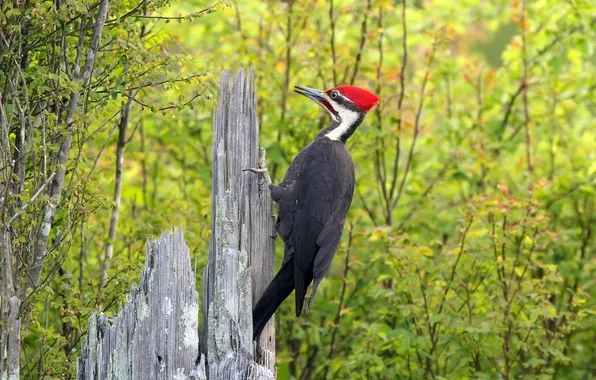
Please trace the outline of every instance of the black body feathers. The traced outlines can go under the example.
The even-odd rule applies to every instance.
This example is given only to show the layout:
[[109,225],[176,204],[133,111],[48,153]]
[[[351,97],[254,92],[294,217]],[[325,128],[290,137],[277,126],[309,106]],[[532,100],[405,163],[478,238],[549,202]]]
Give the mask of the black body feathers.
[[275,311],[292,290],[296,290],[295,297],[296,316],[301,316],[308,287],[314,281],[311,302],[314,297],[319,284],[327,272],[340,242],[346,216],[352,200],[355,180],[353,161],[343,141],[332,140],[320,133],[311,144],[299,153],[291,164],[283,181],[278,185],[269,185],[273,200],[278,203],[279,207],[276,229],[285,244],[284,260],[281,268],[274,278],[253,310],[253,339],[258,339],[264,327]]

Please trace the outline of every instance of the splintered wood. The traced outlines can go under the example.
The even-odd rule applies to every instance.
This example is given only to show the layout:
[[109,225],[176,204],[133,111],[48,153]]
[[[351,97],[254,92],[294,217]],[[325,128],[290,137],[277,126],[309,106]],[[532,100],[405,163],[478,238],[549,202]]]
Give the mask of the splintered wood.
[[253,361],[252,328],[252,306],[263,292],[273,276],[273,256],[274,252],[272,203],[268,189],[260,183],[258,176],[243,172],[243,169],[257,167],[259,154],[254,74],[252,70],[247,80],[242,69],[231,82],[229,71],[222,72],[218,107],[214,113],[213,158],[212,181],[213,185],[212,200],[213,205],[212,220],[213,237],[209,257],[209,264],[205,272],[203,302],[207,327],[207,356],[210,378],[273,378],[275,372],[274,363],[275,341],[272,321],[262,335],[263,355],[263,367]]
[[101,313],[90,316],[87,336],[77,363],[77,378],[81,380],[126,379],[272,379],[276,378],[275,359],[275,333],[272,320],[261,335],[263,355],[258,364],[254,359],[252,336],[252,308],[272,278],[274,269],[273,206],[268,188],[259,182],[259,177],[241,170],[258,166],[259,153],[254,70],[248,76],[241,70],[232,80],[229,71],[222,72],[219,102],[213,120],[212,236],[207,267],[204,272],[202,301],[203,323],[199,329],[199,296],[196,290],[195,273],[191,270],[190,257],[182,232],[176,229],[157,240],[148,243],[145,264],[139,285],[133,285],[116,317],[112,318]]

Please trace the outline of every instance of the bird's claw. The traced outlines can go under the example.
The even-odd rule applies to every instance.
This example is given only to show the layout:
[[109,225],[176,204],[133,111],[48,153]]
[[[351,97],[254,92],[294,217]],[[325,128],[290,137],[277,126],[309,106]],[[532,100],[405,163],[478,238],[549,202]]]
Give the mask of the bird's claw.
[[271,217],[273,220],[273,230],[271,235],[269,236],[273,239],[276,239],[278,235],[277,230],[277,225],[276,220],[277,218],[273,215],[271,215]]
[[269,173],[268,174],[268,169],[266,161],[266,152],[264,148],[259,148],[259,162],[257,168],[249,168],[243,169],[243,173],[248,171],[257,174],[263,178],[263,182],[268,186],[272,184]]
[[254,354],[255,358],[255,362],[262,364],[261,362],[263,358],[263,350],[260,343],[260,338],[253,342]]
[[242,170],[244,171],[242,172],[251,172],[257,174],[262,180],[263,181],[258,184],[260,185],[265,184],[268,186],[272,183],[267,168],[247,168]]

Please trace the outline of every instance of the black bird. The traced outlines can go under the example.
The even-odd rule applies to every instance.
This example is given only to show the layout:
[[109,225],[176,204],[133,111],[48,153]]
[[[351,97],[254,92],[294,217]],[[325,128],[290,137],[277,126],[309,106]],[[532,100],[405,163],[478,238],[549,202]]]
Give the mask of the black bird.
[[258,169],[245,169],[264,176],[274,201],[279,205],[276,231],[285,243],[284,261],[281,268],[269,285],[253,310],[253,339],[258,341],[263,328],[282,302],[295,290],[295,308],[297,317],[301,315],[308,286],[314,280],[312,294],[305,311],[308,311],[319,284],[327,272],[339,245],[345,221],[353,196],[355,178],[353,161],[345,143],[361,123],[370,109],[381,100],[371,92],[354,86],[344,85],[324,91],[298,86],[294,90],[314,101],[328,111],[332,119],[331,123],[317,134],[313,141],[297,155],[291,164],[282,182],[278,185],[272,184],[266,166]]

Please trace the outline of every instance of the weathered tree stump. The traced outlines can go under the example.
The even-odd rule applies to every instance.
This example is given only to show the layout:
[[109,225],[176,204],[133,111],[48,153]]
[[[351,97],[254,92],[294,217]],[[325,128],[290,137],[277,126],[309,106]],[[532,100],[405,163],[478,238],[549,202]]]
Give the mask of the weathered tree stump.
[[145,265],[139,286],[133,286],[125,304],[114,319],[101,314],[94,314],[90,317],[87,338],[78,361],[78,379],[275,379],[275,344],[273,322],[264,331],[261,338],[264,351],[262,366],[254,361],[252,334],[252,308],[273,276],[274,232],[273,207],[268,189],[260,183],[257,176],[243,173],[243,169],[258,166],[259,153],[254,72],[247,79],[241,70],[230,85],[230,72],[225,70],[222,74],[219,103],[214,115],[213,154],[213,184],[212,237],[209,254],[209,261],[203,277],[203,327],[198,327],[198,296],[187,247],[181,231],[175,230],[148,244]]
[[[205,270],[203,304],[207,328],[207,354],[210,378],[219,379],[244,378],[253,374],[267,377],[252,360],[252,306],[265,289],[273,275],[273,263],[274,241],[271,237],[273,233],[272,203],[268,189],[263,185],[259,185],[259,176],[243,173],[243,169],[257,167],[259,155],[257,118],[253,70],[248,80],[241,69],[231,85],[229,71],[222,72],[218,107],[214,113],[213,158],[212,229],[213,233],[208,266]],[[274,331],[271,323],[263,334],[264,364],[270,371],[274,371]]]
[[101,313],[90,316],[86,343],[84,342],[78,362],[78,379],[205,379],[205,360],[199,353],[198,316],[198,296],[195,283],[195,275],[191,269],[189,253],[181,231],[175,230],[169,234],[163,234],[161,238],[148,243],[144,269],[139,286],[133,285],[124,305],[120,310],[116,318],[110,318]]

